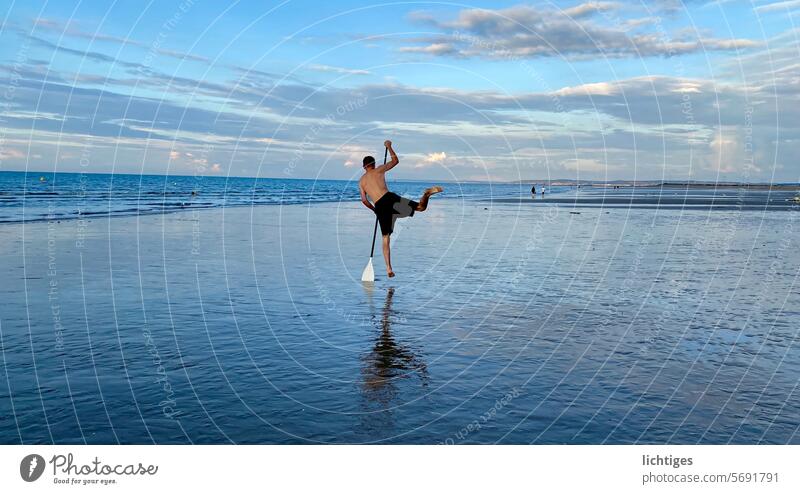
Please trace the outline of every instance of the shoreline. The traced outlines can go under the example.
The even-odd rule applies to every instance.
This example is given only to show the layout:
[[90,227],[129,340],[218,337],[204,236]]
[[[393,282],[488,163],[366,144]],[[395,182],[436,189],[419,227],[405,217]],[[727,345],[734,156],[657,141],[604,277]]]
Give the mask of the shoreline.
[[[291,206],[312,207],[317,205],[336,204],[349,204],[360,205],[360,202],[354,201],[332,201],[320,201],[300,203],[270,204],[240,204],[222,205],[202,207],[189,207],[165,211],[149,211],[127,212],[104,214],[93,214],[78,216],[60,218],[56,217],[50,218],[24,219],[18,220],[0,221],[0,227],[3,225],[38,224],[52,222],[56,223],[78,221],[90,221],[94,219],[128,218],[133,217],[146,217],[177,214],[184,213],[191,213],[201,211],[212,211],[230,209],[252,208],[263,207],[287,207]],[[441,197],[437,200],[448,200],[465,199],[458,197]],[[469,199],[478,201],[482,199]]]

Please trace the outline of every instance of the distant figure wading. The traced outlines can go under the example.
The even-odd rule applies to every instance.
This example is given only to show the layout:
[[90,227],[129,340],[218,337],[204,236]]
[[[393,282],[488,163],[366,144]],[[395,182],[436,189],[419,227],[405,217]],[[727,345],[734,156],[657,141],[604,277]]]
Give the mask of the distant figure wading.
[[418,202],[400,196],[388,190],[385,180],[385,174],[400,162],[392,146],[392,141],[386,140],[384,144],[391,156],[391,160],[383,165],[376,167],[375,159],[371,156],[364,157],[363,162],[364,173],[359,182],[359,186],[362,203],[368,208],[374,211],[380,225],[382,236],[383,252],[388,277],[395,277],[391,266],[390,247],[390,239],[396,219],[413,216],[415,212],[426,211],[429,198],[433,195],[443,191],[443,187],[435,186],[426,189]]

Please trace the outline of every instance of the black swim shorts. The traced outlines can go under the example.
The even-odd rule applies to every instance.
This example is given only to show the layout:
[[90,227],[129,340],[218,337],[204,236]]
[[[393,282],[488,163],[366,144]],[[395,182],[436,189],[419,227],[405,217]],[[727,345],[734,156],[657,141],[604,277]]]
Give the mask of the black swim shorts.
[[375,210],[381,230],[382,235],[390,235],[393,231],[394,223],[397,218],[403,218],[413,216],[418,204],[417,202],[400,196],[392,192],[386,192],[375,204]]

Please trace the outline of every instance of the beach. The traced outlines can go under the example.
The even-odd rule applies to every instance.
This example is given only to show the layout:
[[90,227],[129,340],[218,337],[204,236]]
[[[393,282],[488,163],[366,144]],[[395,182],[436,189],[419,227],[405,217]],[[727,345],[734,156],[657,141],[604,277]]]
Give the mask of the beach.
[[360,275],[368,259],[374,218],[357,201],[187,210],[175,213],[0,224],[2,297],[0,327],[3,377],[0,381],[0,443],[140,444],[213,443],[631,444],[800,443],[800,349],[796,343],[800,317],[797,211],[582,207],[544,202],[434,198],[428,211],[398,222],[393,239],[394,280],[386,277],[380,252],[375,253],[375,285],[362,285]]

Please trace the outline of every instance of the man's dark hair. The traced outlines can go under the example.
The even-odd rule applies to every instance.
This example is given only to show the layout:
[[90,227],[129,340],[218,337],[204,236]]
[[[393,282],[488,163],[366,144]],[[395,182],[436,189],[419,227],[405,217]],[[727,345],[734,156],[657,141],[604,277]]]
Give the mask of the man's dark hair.
[[365,156],[363,159],[363,167],[367,168],[366,167],[371,165],[374,166],[375,164],[375,158],[371,156]]

